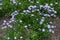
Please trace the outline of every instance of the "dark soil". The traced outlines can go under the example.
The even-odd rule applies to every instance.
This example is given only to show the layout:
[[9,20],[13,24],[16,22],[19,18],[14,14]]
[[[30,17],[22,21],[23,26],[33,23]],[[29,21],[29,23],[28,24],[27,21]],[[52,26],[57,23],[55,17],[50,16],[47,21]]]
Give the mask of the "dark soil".
[[54,25],[56,25],[56,28],[53,30],[56,32],[52,35],[51,40],[60,40],[60,18],[56,18],[52,21],[54,21]]

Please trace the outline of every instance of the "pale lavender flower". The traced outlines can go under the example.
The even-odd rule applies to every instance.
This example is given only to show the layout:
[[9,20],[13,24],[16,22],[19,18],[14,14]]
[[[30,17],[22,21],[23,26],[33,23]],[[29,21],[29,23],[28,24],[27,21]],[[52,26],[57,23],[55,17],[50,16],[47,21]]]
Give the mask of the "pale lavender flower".
[[11,16],[15,15],[14,16],[18,14],[18,11],[14,11],[11,15]]
[[33,6],[31,5],[27,8],[30,10],[36,10],[36,6],[35,5]]
[[46,26],[49,28],[51,28],[51,26],[49,25]]
[[33,6],[31,5],[27,8],[30,10],[31,10]]
[[6,23],[6,20],[4,20],[4,23]]
[[52,32],[52,29],[49,29],[49,32]]
[[6,23],[1,24],[4,25],[6,25]]
[[49,14],[44,14],[44,16],[47,16]]
[[56,14],[51,14],[51,16],[54,16]]
[[8,25],[8,27],[12,28],[12,25]]
[[51,28],[55,28],[57,27],[52,25]]
[[44,22],[44,19],[41,19],[42,22]]
[[12,21],[9,21],[9,23],[12,23]]
[[43,24],[42,20],[41,22],[40,20],[40,24]]
[[47,5],[49,4],[47,4],[42,7],[45,9],[49,9],[51,7]]
[[43,5],[40,5],[40,9],[44,8],[43,7]]
[[48,22],[51,24],[53,24],[53,22]]
[[17,0],[12,0],[15,5],[16,1]]
[[2,29],[8,28],[7,27],[7,26],[3,26]]
[[30,13],[30,11],[28,10],[23,10],[24,13]]
[[9,25],[8,21],[6,24]]
[[10,21],[15,22],[15,20],[13,19]]
[[52,33],[56,33],[53,31],[52,29]]
[[41,31],[41,28],[38,28],[39,31]]

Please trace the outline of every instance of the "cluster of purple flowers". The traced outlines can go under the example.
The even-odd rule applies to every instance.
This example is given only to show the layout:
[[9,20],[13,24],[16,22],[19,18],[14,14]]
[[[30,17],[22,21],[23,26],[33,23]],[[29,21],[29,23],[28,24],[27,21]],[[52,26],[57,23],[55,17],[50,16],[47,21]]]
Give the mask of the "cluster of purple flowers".
[[[28,13],[26,14],[33,12],[38,11],[39,15],[41,13],[41,15],[45,16],[46,17],[56,17],[56,15],[54,15],[58,12],[54,10],[55,9],[51,7],[47,4],[44,5],[40,5],[40,6],[38,10],[36,5],[32,6],[34,5],[30,5],[28,8],[28,10],[23,10],[23,13]],[[48,11],[48,13],[44,13],[43,15],[43,12],[42,14],[40,10],[42,10],[43,9]]]
[[11,16],[10,20],[4,20],[2,26],[1,24],[2,28],[2,29],[7,28],[7,27],[12,28],[12,24],[10,23],[15,22],[16,22],[15,18],[14,18],[18,13],[18,11],[15,11],[11,14],[12,18]]
[[[30,5],[27,10],[24,10],[22,11],[24,15],[24,13],[28,14],[32,12],[32,13],[38,11],[38,14],[43,15],[42,18],[39,23],[40,23],[41,26],[44,22],[45,21],[45,17],[52,17],[50,16],[56,17],[56,15],[54,15],[58,12],[54,10],[55,9],[51,7],[47,4],[43,5],[40,5],[38,10],[36,5]],[[12,18],[11,17],[9,21],[4,20],[3,24],[2,27],[3,25],[2,29],[6,28],[7,26],[11,28],[12,28],[11,22],[12,24],[12,22],[16,22],[16,21],[14,17],[19,14],[18,11],[15,11],[11,14]],[[48,24],[47,27],[49,30],[49,32],[55,33],[54,32],[51,28],[55,28],[57,26],[53,26],[52,24],[52,26]],[[45,12],[44,14],[39,10],[42,10],[43,9],[48,11],[47,15]],[[44,28],[42,29],[39,28],[39,30],[43,30],[41,31],[45,32],[45,29]],[[17,3],[15,2],[17,1],[13,0],[13,3]],[[24,21],[20,20],[19,23],[20,21],[20,23]],[[31,16],[34,16],[34,14],[31,14]],[[25,28],[29,26],[24,26]],[[39,18],[35,19],[38,20],[38,19]],[[51,22],[50,22],[51,24],[53,23]],[[57,3],[56,2],[56,4],[57,4]],[[52,5],[52,4],[51,3],[51,5]],[[52,12],[54,13],[51,13]],[[5,25],[5,26],[4,27],[4,25]]]
[[43,23],[45,19],[43,16],[40,22],[40,24],[44,24]]

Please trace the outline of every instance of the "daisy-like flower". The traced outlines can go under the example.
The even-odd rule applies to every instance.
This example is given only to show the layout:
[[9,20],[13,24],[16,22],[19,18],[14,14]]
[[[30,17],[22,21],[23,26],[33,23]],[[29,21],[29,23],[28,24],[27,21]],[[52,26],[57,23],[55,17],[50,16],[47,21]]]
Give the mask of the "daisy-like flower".
[[42,20],[41,22],[40,20],[40,24],[43,24]]
[[9,37],[7,37],[8,40],[11,38]]
[[18,21],[21,23],[22,23],[22,20]]
[[31,26],[31,24],[28,24],[28,26]]
[[53,6],[53,3],[50,3],[51,6]]
[[15,36],[14,39],[17,39]]
[[34,14],[31,14],[31,16],[34,16]]
[[22,39],[24,37],[21,36],[20,38]]
[[55,4],[58,4],[58,2],[55,2]]
[[57,13],[57,11],[54,11],[54,13]]
[[36,3],[39,3],[39,1],[36,1]]
[[20,2],[19,4],[21,4]]
[[45,32],[45,29],[42,29],[43,32]]
[[26,26],[28,25],[24,26],[26,28],[29,26]]
[[53,24],[53,22],[48,22],[51,24]]

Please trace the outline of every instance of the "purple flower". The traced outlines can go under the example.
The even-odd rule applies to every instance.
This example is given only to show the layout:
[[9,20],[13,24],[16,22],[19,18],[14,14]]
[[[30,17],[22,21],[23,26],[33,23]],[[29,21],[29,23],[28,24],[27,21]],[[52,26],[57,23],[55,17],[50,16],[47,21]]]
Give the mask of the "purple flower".
[[4,20],[4,23],[6,23],[6,20]]
[[32,5],[27,8],[30,10],[36,10],[36,6],[34,5],[33,7]]
[[49,25],[46,26],[49,28],[51,28],[51,26]]
[[24,13],[30,13],[30,11],[28,10],[23,10]]

